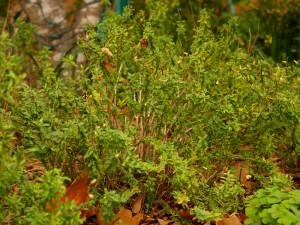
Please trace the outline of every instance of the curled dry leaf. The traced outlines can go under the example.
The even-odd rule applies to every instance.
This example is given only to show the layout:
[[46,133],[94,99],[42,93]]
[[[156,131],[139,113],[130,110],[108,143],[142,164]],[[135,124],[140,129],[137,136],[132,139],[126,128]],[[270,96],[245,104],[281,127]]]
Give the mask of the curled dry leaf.
[[186,210],[180,210],[179,213],[182,218],[189,220],[193,220],[194,216],[190,214],[190,210],[188,209]]
[[98,212],[97,215],[97,219],[98,225],[106,225],[107,224],[105,220],[102,219],[102,212]]
[[148,43],[146,39],[145,38],[141,38],[143,39],[140,39],[140,43],[142,47],[147,48],[148,47]]
[[144,202],[145,197],[144,195],[140,195],[135,201],[132,206],[132,212],[136,214],[140,212],[141,212],[142,206]]
[[239,212],[238,217],[243,224],[245,220],[248,219],[248,216],[242,213],[240,213]]
[[181,209],[180,211],[179,209],[179,213],[182,218],[189,220],[193,222],[193,224],[200,224],[198,220],[193,218],[196,216],[192,215],[191,216],[190,209],[185,210]]
[[160,225],[169,225],[167,224],[174,222],[171,220],[165,220],[158,218],[157,217],[157,221],[158,221]]
[[216,223],[218,224],[216,225],[242,225],[242,224],[239,218],[234,214],[230,215],[228,218],[224,218]]
[[113,56],[112,52],[109,50],[109,48],[104,47],[100,50],[103,50],[101,51],[105,53],[109,56]]
[[236,169],[236,174],[239,180],[244,187],[245,189],[246,187],[247,193],[249,193],[251,192],[251,182],[249,178],[249,173],[246,169],[242,167],[241,162],[240,164],[239,162],[234,165]]
[[124,224],[129,224],[129,223],[132,218],[132,212],[129,210],[123,208],[123,209],[120,210],[116,215],[113,223],[114,225],[119,224],[121,224],[121,219],[123,223]]
[[139,213],[136,215],[132,217],[132,211],[128,210],[123,208],[117,213],[114,220],[111,224],[116,225],[120,224],[131,225],[138,225],[144,217],[144,214]]
[[88,185],[87,187],[88,179],[88,173],[85,174],[85,175],[78,180],[76,180],[68,187],[66,192],[64,196],[61,199],[62,202],[70,201],[74,200],[77,206],[81,204],[82,203],[87,202],[89,197],[88,192]]
[[300,179],[300,172],[296,172],[296,173],[290,175],[295,179]]
[[113,68],[113,67],[108,58],[107,56],[104,62],[104,65],[107,71],[110,72]]
[[107,70],[108,71],[110,72],[111,71],[113,67],[110,62],[109,59],[108,55],[109,56],[111,56],[112,58],[113,54],[112,53],[108,48],[104,47],[100,50],[103,50],[101,51],[107,54],[107,55],[104,62],[104,65]]
[[[78,206],[82,203],[83,203],[87,202],[89,197],[88,192],[88,185],[87,187],[88,179],[88,173],[85,173],[80,179],[76,180],[67,188],[66,192],[60,199],[60,201],[64,203],[74,200],[76,205]],[[55,210],[57,207],[59,202],[56,201],[58,200],[52,199],[46,205],[46,209],[50,211]]]
[[147,215],[147,217],[143,223],[141,224],[145,225],[154,223],[154,222],[157,220],[151,217],[148,217]]
[[140,213],[139,213],[133,217],[130,221],[130,224],[128,225],[136,225],[140,224],[140,223],[143,219],[144,218],[144,214]]
[[99,210],[99,206],[98,205],[88,210],[82,210],[81,213],[82,211],[81,216],[81,218],[85,217],[87,219],[93,216],[97,215],[97,214]]

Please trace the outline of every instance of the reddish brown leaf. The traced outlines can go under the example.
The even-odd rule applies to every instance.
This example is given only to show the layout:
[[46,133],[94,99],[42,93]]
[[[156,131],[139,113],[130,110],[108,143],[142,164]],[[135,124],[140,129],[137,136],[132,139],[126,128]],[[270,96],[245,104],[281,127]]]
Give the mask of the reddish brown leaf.
[[251,191],[251,183],[249,177],[249,173],[245,168],[244,169],[240,163],[236,163],[235,165],[237,172],[238,173],[236,173],[239,180],[243,186],[247,189],[247,193],[250,193]]
[[129,225],[136,225],[140,224],[140,223],[143,219],[144,218],[144,214],[140,213],[139,213],[133,217],[132,218],[129,223]]
[[116,214],[115,219],[113,223],[114,225],[121,224],[121,219],[122,221],[122,223],[125,224],[129,225],[129,223],[132,218],[132,212],[129,210],[122,208],[124,209],[122,209]]
[[97,214],[99,210],[99,206],[96,206],[88,210],[82,210],[81,213],[82,211],[81,216],[81,218],[85,217],[87,219],[95,215],[97,215]]
[[66,192],[64,196],[62,196],[61,201],[65,203],[66,201],[70,201],[74,200],[77,206],[80,205],[80,204],[88,201],[88,185],[87,187],[88,179],[88,173],[87,173],[78,180],[76,180],[68,187]]
[[106,221],[102,219],[102,212],[98,212],[97,215],[97,219],[98,225],[106,225]]
[[248,219],[248,216],[244,214],[240,213],[239,212],[238,216],[241,222],[244,223],[245,220]]
[[[85,174],[85,175],[78,180],[76,180],[67,188],[66,192],[60,199],[61,202],[66,203],[66,201],[70,201],[74,200],[76,205],[80,205],[80,204],[88,201],[88,189],[87,185],[88,179],[88,173]],[[47,203],[45,208],[50,211],[56,209],[59,203],[56,199],[52,199]],[[58,193],[58,196],[62,194]]]
[[290,175],[295,179],[300,179],[300,172],[296,172],[296,173]]
[[155,218],[160,214],[155,210],[151,210],[147,215],[150,217],[155,217]]
[[227,218],[223,218],[222,220],[218,221],[216,225],[242,225],[242,224],[238,217],[234,214],[231,215]]
[[185,210],[179,210],[179,213],[182,218],[192,221],[192,222],[197,224],[200,222],[196,219],[192,219],[196,216],[190,214],[190,209],[186,209],[188,210],[183,211]]
[[107,71],[110,72],[113,68],[113,67],[110,62],[108,58],[107,56],[104,62],[104,65]]
[[145,225],[150,224],[156,221],[156,219],[149,217],[148,216],[142,224]]
[[157,217],[157,221],[158,221],[160,225],[167,225],[172,222],[174,221],[170,220],[165,220],[158,218]]
[[194,217],[195,216],[190,214],[190,210],[189,209],[187,210],[183,211],[185,210],[180,210],[179,213],[182,218],[189,220],[193,220]]
[[102,51],[103,52],[110,56],[114,56],[113,55],[109,48],[104,47],[101,49]]
[[136,214],[142,211],[141,210],[141,209],[144,202],[144,197],[145,199],[144,195],[142,195],[138,197],[135,201],[132,206],[132,212]]
[[51,200],[47,202],[45,208],[47,209],[45,210],[52,211],[57,208],[58,204],[57,200],[55,199],[51,199]]
[[268,159],[272,162],[276,162],[280,161],[280,158],[276,157],[271,157]]
[[142,47],[147,48],[148,46],[147,40],[143,38],[141,40],[140,38],[140,43]]

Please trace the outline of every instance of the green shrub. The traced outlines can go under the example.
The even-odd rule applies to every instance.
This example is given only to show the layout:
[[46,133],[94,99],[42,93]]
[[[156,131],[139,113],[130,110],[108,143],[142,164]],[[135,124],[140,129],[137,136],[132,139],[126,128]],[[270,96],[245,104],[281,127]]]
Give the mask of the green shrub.
[[[65,188],[63,185],[65,177],[60,176],[58,169],[46,171],[43,178],[41,178],[36,182],[31,182],[20,172],[20,168],[16,168],[18,164],[13,158],[10,162],[2,162],[5,169],[13,165],[14,168],[9,168],[14,171],[3,171],[5,184],[9,184],[11,187],[15,187],[12,192],[11,188],[7,189],[7,185],[4,190],[2,183],[0,193],[1,194],[0,205],[1,212],[0,219],[3,223],[22,224],[78,224],[83,222],[86,218],[80,218],[80,212],[79,207],[76,206],[74,202],[66,204],[61,202],[59,193],[63,194],[65,192]],[[48,211],[46,208],[46,204],[54,200],[58,202],[57,207],[52,211]],[[9,179],[9,176],[18,179]]]
[[[40,65],[44,70],[44,74],[48,74],[47,69],[50,64],[48,51],[34,52],[30,46],[32,43],[32,26],[21,22],[17,24],[19,29],[13,38],[6,33],[1,33],[0,38],[0,119],[0,212],[0,219],[1,223],[16,224],[77,224],[81,223],[85,220],[80,217],[80,211],[74,202],[66,204],[61,204],[58,193],[64,194],[65,190],[64,181],[68,178],[61,175],[60,171],[56,169],[45,171],[44,176],[34,181],[30,180],[24,172],[25,168],[24,164],[32,157],[22,142],[23,134],[18,132],[17,118],[17,114],[13,113],[14,108],[24,90],[29,88],[26,84],[26,75],[25,71],[30,71],[34,67],[28,66],[28,59],[32,57],[48,57],[48,61],[43,61],[44,65]],[[54,211],[48,211],[45,207],[48,202],[54,199],[59,203]],[[35,132],[32,130],[27,130],[26,132]],[[34,56],[28,56],[32,53]]]
[[48,201],[55,199],[59,203],[60,203],[60,196],[58,193],[64,194],[65,190],[65,186],[63,186],[66,177],[61,176],[59,170],[57,169],[45,171],[44,177],[42,177],[37,180],[32,181],[24,174],[25,168],[24,163],[29,160],[26,157],[18,155],[13,149],[14,134],[11,131],[13,127],[8,121],[4,121],[3,118],[0,118],[1,131],[0,140],[0,171],[1,175],[0,180],[0,219],[1,223],[18,224],[79,224],[85,220],[80,218],[80,211],[74,202],[66,204],[58,204],[56,209],[52,211],[49,211],[45,208]]
[[[18,159],[35,157],[43,162],[49,173],[41,184],[33,184],[32,192],[26,188],[27,181],[20,185],[23,192],[21,196],[2,199],[2,207],[7,207],[9,201],[20,202],[18,210],[26,209],[22,215],[15,214],[16,220],[23,216],[31,222],[35,219],[25,213],[35,211],[46,220],[56,215],[41,211],[46,199],[50,199],[62,187],[63,177],[54,169],[59,167],[66,176],[75,177],[83,171],[90,170],[91,177],[99,179],[98,186],[92,189],[95,196],[94,203],[99,203],[106,219],[113,217],[114,208],[127,201],[131,195],[140,191],[146,194],[149,209],[158,202],[167,205],[171,201],[185,208],[191,208],[198,220],[216,220],[224,213],[240,211],[243,207],[245,192],[237,177],[231,171],[231,162],[238,160],[250,165],[260,183],[265,185],[272,182],[264,176],[266,172],[271,176],[277,173],[276,166],[268,160],[272,156],[282,157],[293,165],[299,158],[299,82],[297,65],[275,68],[264,60],[249,56],[243,49],[237,47],[237,19],[233,18],[224,25],[218,36],[213,35],[209,13],[203,9],[195,31],[192,44],[184,48],[186,30],[183,22],[173,23],[171,15],[155,1],[152,1],[155,13],[147,16],[142,12],[134,14],[127,8],[123,15],[110,14],[101,25],[102,40],[94,27],[88,27],[85,36],[78,42],[87,59],[87,64],[81,66],[76,79],[59,77],[51,67],[47,50],[38,51],[34,56],[39,68],[33,68],[39,75],[40,88],[34,88],[16,81],[12,92],[4,92],[11,100],[1,99],[1,111],[6,113],[1,121],[8,129],[1,132],[3,150],[15,154],[14,164]],[[6,166],[5,192],[9,191],[9,186],[18,180],[9,170],[10,166]],[[16,145],[9,144],[16,132],[20,135],[20,143]],[[6,86],[17,78],[0,79],[0,85]],[[29,193],[37,203],[37,207],[30,207]],[[64,60],[67,66],[75,64],[70,56]],[[69,210],[76,220],[74,205],[69,205]],[[13,67],[18,75],[22,74],[16,62]],[[58,181],[51,184],[45,180],[47,176]],[[68,217],[63,215],[56,221],[67,221]],[[7,58],[4,53],[2,60],[13,57],[20,60],[17,54]],[[23,176],[17,164],[17,176]],[[41,195],[42,190],[48,190],[46,197]],[[9,104],[9,108],[4,111],[4,104]],[[8,71],[4,62],[2,71]],[[176,31],[170,27],[177,25]],[[59,208],[64,213],[65,208]]]

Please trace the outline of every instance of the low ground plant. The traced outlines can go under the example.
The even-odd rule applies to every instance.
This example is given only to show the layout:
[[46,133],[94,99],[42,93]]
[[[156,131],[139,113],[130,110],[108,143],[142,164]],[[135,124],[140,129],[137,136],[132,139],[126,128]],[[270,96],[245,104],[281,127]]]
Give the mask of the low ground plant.
[[[122,15],[108,14],[107,18],[98,28],[88,27],[86,33],[78,43],[88,61],[79,69],[77,78],[59,76],[51,66],[47,49],[39,50],[32,56],[37,64],[31,71],[38,73],[40,83],[37,88],[26,84],[22,71],[26,71],[26,66],[22,64],[20,52],[12,51],[14,47],[6,34],[2,34],[0,44],[5,50],[0,54],[1,86],[5,87],[0,102],[2,116],[1,149],[5,154],[0,156],[5,186],[1,191],[0,205],[3,210],[2,219],[10,216],[31,222],[35,220],[27,212],[41,212],[44,218],[52,218],[53,214],[46,212],[44,206],[62,186],[64,178],[55,169],[59,167],[64,175],[73,178],[84,171],[89,171],[91,177],[100,180],[93,190],[95,204],[99,203],[106,220],[114,216],[113,210],[139,192],[146,193],[147,211],[158,202],[163,207],[170,204],[183,209],[191,208],[198,221],[211,221],[220,219],[223,214],[243,210],[245,198],[245,189],[235,171],[234,162],[240,162],[248,165],[254,190],[271,183],[279,177],[278,169],[271,157],[279,157],[288,165],[298,165],[299,157],[299,65],[272,65],[258,57],[251,56],[237,46],[237,19],[232,17],[217,36],[212,32],[209,13],[205,10],[201,11],[191,46],[183,48],[185,33],[184,21],[174,22],[176,32],[169,34],[170,20],[166,3],[148,15],[142,12],[135,13],[128,7]],[[48,171],[40,183],[32,185],[32,194],[27,187],[28,181],[16,182],[24,176],[19,159],[26,161],[32,158],[40,159]],[[76,222],[81,222],[77,214],[73,214],[74,205],[69,205],[66,210],[62,205],[61,212],[68,212]],[[18,184],[24,194],[10,194],[12,184]],[[64,60],[66,70],[75,65],[71,55]],[[11,208],[10,202],[20,202],[19,208]],[[70,218],[62,216],[58,221],[64,221]],[[99,37],[97,29],[101,29],[103,37]],[[20,41],[29,48],[30,43]],[[34,207],[27,207],[34,202]],[[52,183],[48,179],[57,181]]]
[[246,213],[249,218],[244,223],[248,225],[263,224],[286,224],[284,225],[299,224],[300,222],[300,209],[299,205],[300,195],[300,190],[293,190],[281,189],[277,185],[269,188],[261,189],[254,193],[254,195],[249,198],[246,208]]

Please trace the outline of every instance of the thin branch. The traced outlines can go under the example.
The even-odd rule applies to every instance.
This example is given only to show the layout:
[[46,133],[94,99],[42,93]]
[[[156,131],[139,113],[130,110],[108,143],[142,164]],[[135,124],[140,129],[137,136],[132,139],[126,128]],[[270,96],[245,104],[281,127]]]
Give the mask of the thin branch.
[[4,32],[4,31],[7,25],[9,10],[11,1],[9,0],[8,2],[6,16],[5,20],[3,24],[2,31],[3,34]]

